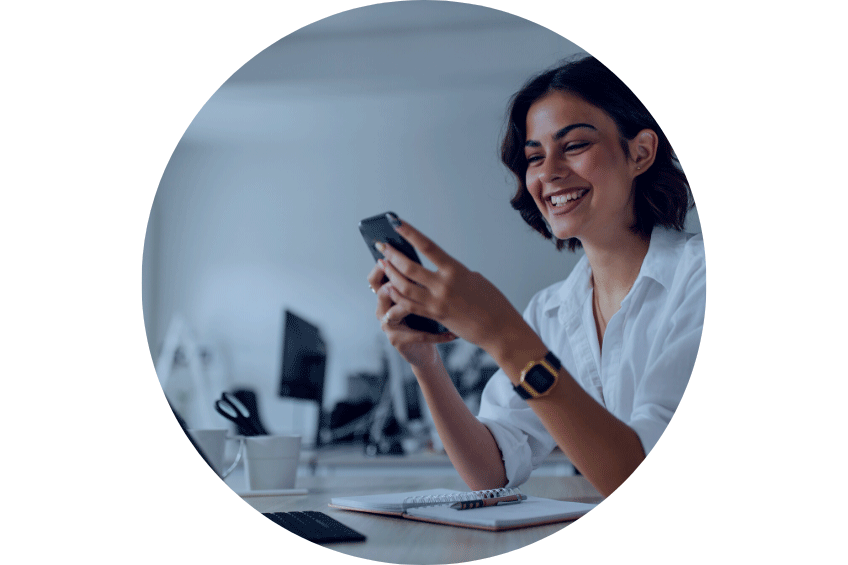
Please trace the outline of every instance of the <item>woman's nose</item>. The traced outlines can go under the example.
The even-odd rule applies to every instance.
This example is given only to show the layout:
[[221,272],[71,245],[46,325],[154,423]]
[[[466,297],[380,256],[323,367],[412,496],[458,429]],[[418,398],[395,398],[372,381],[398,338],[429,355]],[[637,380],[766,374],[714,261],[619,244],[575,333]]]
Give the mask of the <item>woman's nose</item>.
[[546,158],[542,166],[540,178],[544,183],[549,183],[568,175],[561,160],[553,156]]

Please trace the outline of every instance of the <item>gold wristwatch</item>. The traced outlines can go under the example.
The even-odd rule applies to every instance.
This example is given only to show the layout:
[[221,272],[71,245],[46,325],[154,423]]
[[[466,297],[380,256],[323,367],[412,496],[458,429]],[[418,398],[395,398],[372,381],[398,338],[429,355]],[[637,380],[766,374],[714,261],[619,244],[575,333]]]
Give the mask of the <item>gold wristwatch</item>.
[[553,353],[549,351],[542,360],[532,361],[522,370],[519,384],[514,386],[515,392],[524,399],[528,399],[537,398],[548,394],[556,382],[561,364],[559,360]]

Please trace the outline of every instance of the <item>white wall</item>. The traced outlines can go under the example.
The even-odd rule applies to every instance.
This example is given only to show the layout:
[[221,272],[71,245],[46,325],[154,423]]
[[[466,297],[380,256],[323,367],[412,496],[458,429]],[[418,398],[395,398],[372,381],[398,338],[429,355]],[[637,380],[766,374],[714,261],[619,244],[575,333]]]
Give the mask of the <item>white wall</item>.
[[275,396],[280,360],[282,310],[287,307],[320,326],[329,344],[328,377],[325,405],[331,406],[344,395],[345,377],[352,372],[377,368],[382,338],[365,278],[373,262],[359,235],[356,224],[364,217],[391,209],[414,224],[471,268],[484,273],[521,310],[535,291],[567,275],[577,258],[534,235],[507,203],[514,185],[498,159],[498,142],[508,98],[532,74],[579,50],[573,44],[539,26],[490,9],[459,4],[426,2],[377,5],[335,16],[281,40],[243,67],[203,107],[179,144],[162,178],[153,207],[145,248],[144,307],[151,352],[156,356],[172,314],[181,313],[204,343],[214,348],[228,384],[248,384],[259,391],[266,423],[274,431],[284,431],[313,416]]

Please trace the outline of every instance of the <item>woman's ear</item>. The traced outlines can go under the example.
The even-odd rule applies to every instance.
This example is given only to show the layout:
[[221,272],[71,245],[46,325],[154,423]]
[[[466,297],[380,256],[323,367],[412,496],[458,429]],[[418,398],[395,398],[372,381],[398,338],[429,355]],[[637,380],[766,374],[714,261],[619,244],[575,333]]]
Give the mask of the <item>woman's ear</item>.
[[658,145],[658,136],[652,129],[644,129],[638,133],[633,139],[628,142],[631,160],[634,176],[638,176],[647,170],[653,163],[656,156]]

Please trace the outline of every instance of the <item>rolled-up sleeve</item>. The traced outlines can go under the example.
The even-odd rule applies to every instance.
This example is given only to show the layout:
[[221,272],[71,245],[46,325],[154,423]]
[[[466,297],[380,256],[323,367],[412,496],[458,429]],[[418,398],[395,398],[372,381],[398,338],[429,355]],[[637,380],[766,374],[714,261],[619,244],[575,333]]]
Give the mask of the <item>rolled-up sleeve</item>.
[[553,440],[531,408],[515,393],[509,380],[503,371],[499,370],[493,375],[483,391],[478,419],[490,430],[500,450],[508,480],[508,486],[516,486],[526,482],[533,470],[538,467],[554,448]]

